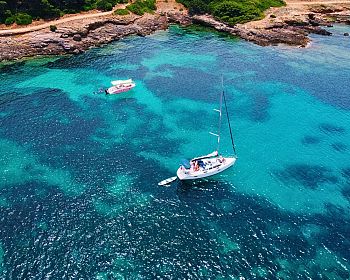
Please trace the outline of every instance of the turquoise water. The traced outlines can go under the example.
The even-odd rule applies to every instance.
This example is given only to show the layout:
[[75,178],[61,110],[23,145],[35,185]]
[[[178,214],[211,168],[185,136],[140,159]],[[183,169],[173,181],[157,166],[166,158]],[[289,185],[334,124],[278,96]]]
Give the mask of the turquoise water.
[[[314,36],[311,48],[262,47],[220,34],[174,26],[167,30],[145,37],[130,37],[78,56],[35,59],[0,65],[0,276],[4,279],[350,279],[350,41],[343,33],[350,30],[350,26],[335,26],[331,37]],[[214,151],[216,139],[207,133],[217,129],[217,114],[212,109],[217,108],[222,75],[224,79],[229,111],[239,158],[235,166],[216,178],[189,184],[176,183],[167,188],[157,186],[158,181],[174,175],[181,160]],[[100,88],[108,86],[111,80],[133,77],[138,86],[131,92],[116,96],[97,94]],[[225,122],[223,126],[222,151],[225,155],[232,153],[228,129]]]

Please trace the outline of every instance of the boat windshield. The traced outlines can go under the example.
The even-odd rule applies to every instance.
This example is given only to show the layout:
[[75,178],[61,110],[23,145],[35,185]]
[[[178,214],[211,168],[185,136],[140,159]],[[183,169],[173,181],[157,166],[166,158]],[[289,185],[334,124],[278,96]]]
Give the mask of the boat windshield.
[[191,167],[189,160],[185,159],[184,158],[181,162],[181,163],[186,169],[190,169]]

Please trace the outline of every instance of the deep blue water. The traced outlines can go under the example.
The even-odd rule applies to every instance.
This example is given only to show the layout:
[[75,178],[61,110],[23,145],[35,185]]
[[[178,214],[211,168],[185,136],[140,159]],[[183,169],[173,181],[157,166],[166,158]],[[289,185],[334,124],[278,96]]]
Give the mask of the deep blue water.
[[[167,30],[145,37],[130,37],[78,56],[32,59],[0,65],[0,278],[5,279],[350,279],[350,39],[341,35],[350,30],[350,26],[337,26],[331,29],[334,34],[330,37],[314,36],[312,46],[306,49],[283,47],[261,47],[224,35],[191,28],[184,29],[174,26]],[[207,131],[216,131],[217,116],[212,109],[217,107],[222,75],[225,81],[225,89],[239,158],[234,167],[213,179],[187,184],[176,183],[167,188],[157,186],[158,181],[174,175],[182,158],[189,158],[214,151],[216,140]],[[138,86],[131,92],[116,97],[96,93],[113,79],[134,78]],[[222,154],[232,154],[227,124],[223,123]]]

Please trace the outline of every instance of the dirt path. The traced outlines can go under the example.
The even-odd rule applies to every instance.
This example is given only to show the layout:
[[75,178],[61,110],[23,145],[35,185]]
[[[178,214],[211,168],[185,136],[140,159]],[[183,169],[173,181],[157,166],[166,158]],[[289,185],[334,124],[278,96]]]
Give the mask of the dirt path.
[[12,29],[0,30],[0,36],[22,34],[47,28],[49,28],[51,24],[52,25],[56,25],[69,22],[72,21],[84,19],[94,18],[111,15],[117,8],[122,8],[124,7],[118,5],[118,6],[113,9],[112,11],[104,12],[98,12],[86,14],[80,14],[73,16],[71,16],[64,18],[47,22],[39,25],[35,25],[24,27]]
[[[119,4],[114,7],[112,11],[104,12],[92,12],[69,16],[55,20],[42,23],[35,22],[29,26],[17,28],[7,29],[0,29],[0,36],[7,36],[23,34],[34,31],[42,30],[43,29],[48,28],[52,25],[57,25],[73,21],[80,20],[95,18],[112,15],[116,9],[124,9],[126,6],[126,4]],[[176,2],[176,0],[157,0],[157,11],[161,13],[166,12],[173,11],[171,12],[181,11],[186,10],[182,4]]]
[[321,1],[302,1],[290,0],[286,0],[287,6],[293,5],[320,5],[337,4],[350,4],[350,1],[348,0],[333,0],[327,1],[329,0]]

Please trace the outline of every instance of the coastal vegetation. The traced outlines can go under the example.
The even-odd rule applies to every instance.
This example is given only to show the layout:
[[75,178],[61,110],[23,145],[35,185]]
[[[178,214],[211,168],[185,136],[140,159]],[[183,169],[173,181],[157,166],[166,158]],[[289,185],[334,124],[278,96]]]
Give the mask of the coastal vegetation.
[[207,13],[212,15],[219,20],[220,20],[231,25],[238,23],[242,23],[263,18],[264,14],[262,13],[267,9],[271,7],[278,7],[286,5],[283,0],[216,0],[176,0],[181,3],[188,8],[191,15],[199,14],[203,14]]
[[32,19],[54,19],[64,15],[94,9],[98,9],[104,11],[110,11],[118,3],[127,3],[127,0],[63,0],[65,1],[57,0],[0,0],[0,23],[11,24],[16,22],[17,24],[22,25],[28,24],[32,22]]
[[49,27],[51,32],[56,32],[57,28],[57,26],[55,25],[50,25],[50,27]]
[[138,15],[142,15],[145,13],[152,13],[155,9],[156,11],[156,1],[154,0],[136,0],[136,1],[126,7],[127,9],[133,13]]
[[[77,13],[82,11],[86,11],[94,9],[98,9],[102,11],[111,11],[116,4],[121,3],[127,4],[129,0],[63,0],[65,1],[57,0],[0,0],[0,23],[4,23],[8,25],[15,23],[19,25],[26,25],[32,23],[32,19],[53,19],[58,18],[66,14]],[[118,9],[115,14],[120,15],[125,15],[129,14],[129,11],[138,15],[142,15],[145,13],[152,13],[156,8],[155,0],[137,0],[127,6],[126,9]]]
[[126,9],[118,9],[116,10],[115,10],[114,14],[117,15],[122,15],[120,16],[127,15],[129,14],[129,11]]

